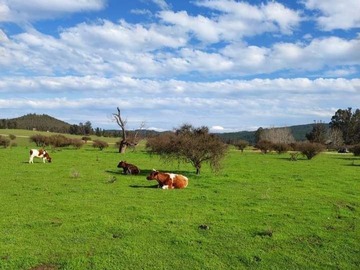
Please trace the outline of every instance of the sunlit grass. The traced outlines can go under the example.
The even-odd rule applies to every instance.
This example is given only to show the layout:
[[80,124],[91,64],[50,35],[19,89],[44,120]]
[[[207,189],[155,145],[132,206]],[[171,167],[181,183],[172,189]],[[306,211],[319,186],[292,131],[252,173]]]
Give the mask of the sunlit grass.
[[[249,268],[274,269],[356,269],[360,263],[360,243],[359,214],[360,208],[359,159],[347,154],[322,154],[311,160],[300,157],[298,161],[290,161],[290,154],[262,154],[251,151],[240,152],[231,148],[223,164],[223,170],[215,175],[205,165],[200,176],[195,175],[195,170],[189,164],[165,163],[144,153],[142,144],[136,151],[130,151],[121,156],[114,147],[101,151],[88,146],[76,151],[72,148],[50,150],[54,162],[43,164],[39,159],[33,164],[28,164],[28,146],[20,146],[9,149],[0,149],[0,200],[2,204],[0,224],[0,269],[28,269],[41,265],[59,269],[241,269]],[[163,190],[155,188],[157,183],[146,180],[146,174],[154,168],[166,171],[181,172],[190,178],[189,187],[182,190]],[[119,160],[125,160],[139,166],[141,174],[137,176],[122,175],[117,166]]]

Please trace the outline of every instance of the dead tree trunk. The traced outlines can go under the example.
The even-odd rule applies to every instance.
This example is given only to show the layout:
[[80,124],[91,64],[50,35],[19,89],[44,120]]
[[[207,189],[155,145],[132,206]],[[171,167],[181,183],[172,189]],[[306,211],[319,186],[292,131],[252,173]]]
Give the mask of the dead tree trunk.
[[128,145],[127,141],[126,132],[126,125],[127,121],[122,119],[119,107],[117,107],[117,111],[119,112],[113,114],[114,118],[116,121],[118,125],[121,129],[122,135],[122,140],[120,141],[119,148],[119,153],[125,153],[126,151],[127,145]]

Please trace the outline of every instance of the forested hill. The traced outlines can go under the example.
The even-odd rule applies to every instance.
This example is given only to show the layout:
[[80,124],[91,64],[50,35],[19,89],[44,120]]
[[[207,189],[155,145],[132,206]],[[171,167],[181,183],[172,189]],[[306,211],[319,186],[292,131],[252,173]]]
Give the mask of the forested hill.
[[[257,131],[239,131],[241,132],[225,133],[217,134],[223,141],[228,142],[239,140],[245,140],[252,144],[254,144],[256,139],[255,138],[255,132]],[[298,125],[286,127],[286,128],[290,129],[291,132],[293,136],[296,141],[302,141],[306,140],[306,134],[312,131],[313,127],[316,124],[307,124],[303,125]],[[328,128],[328,124],[324,124],[327,126]]]
[[[70,127],[73,125],[60,120],[45,114],[40,115],[36,114],[28,114],[17,118],[7,119],[0,119],[0,129],[6,129],[4,128],[15,129],[22,129],[31,130],[46,131],[64,133],[70,133]],[[221,133],[215,134],[218,136],[225,142],[233,142],[239,140],[247,140],[251,145],[255,143],[255,131],[242,131],[238,132],[226,133]],[[314,124],[308,124],[304,125],[299,125],[286,127],[291,130],[292,135],[294,136],[295,140],[299,141],[306,140],[306,134],[312,131]],[[144,130],[140,133],[144,133],[142,137],[154,136],[159,132],[148,130]],[[112,132],[108,130],[102,132]],[[118,131],[114,131],[113,133],[118,133]]]
[[19,129],[46,131],[64,133],[69,133],[70,124],[45,114],[40,115],[36,114],[28,114],[17,118],[7,119],[0,119],[0,128]]

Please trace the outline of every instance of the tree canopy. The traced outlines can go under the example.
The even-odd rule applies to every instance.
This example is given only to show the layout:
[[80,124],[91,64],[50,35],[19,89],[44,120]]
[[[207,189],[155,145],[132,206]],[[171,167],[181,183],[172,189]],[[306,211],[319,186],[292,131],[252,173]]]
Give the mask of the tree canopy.
[[209,129],[205,127],[196,128],[191,125],[185,124],[173,132],[169,132],[153,138],[149,139],[146,146],[149,152],[158,154],[163,157],[170,160],[173,159],[190,163],[195,167],[197,174],[200,174],[202,164],[205,162],[209,163],[211,168],[216,171],[220,169],[220,163],[226,152],[227,146],[216,136],[209,133]]

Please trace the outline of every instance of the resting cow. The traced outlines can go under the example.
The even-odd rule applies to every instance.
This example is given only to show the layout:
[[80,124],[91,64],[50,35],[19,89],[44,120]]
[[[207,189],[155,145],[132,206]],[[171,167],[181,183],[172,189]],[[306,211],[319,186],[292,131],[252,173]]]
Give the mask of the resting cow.
[[29,163],[33,163],[34,156],[35,157],[40,158],[42,158],[44,164],[46,160],[49,162],[51,162],[51,158],[47,151],[46,151],[42,149],[32,149],[31,148],[30,153]]
[[128,163],[127,163],[124,161],[120,161],[117,167],[119,168],[123,168],[123,173],[126,174],[132,174],[136,175],[140,173],[140,169],[136,166],[132,164]]
[[164,173],[154,170],[147,176],[147,180],[156,180],[158,183],[158,187],[160,187],[163,189],[171,189],[178,188],[176,189],[186,188],[188,184],[188,178],[184,176],[179,174],[169,173]]

